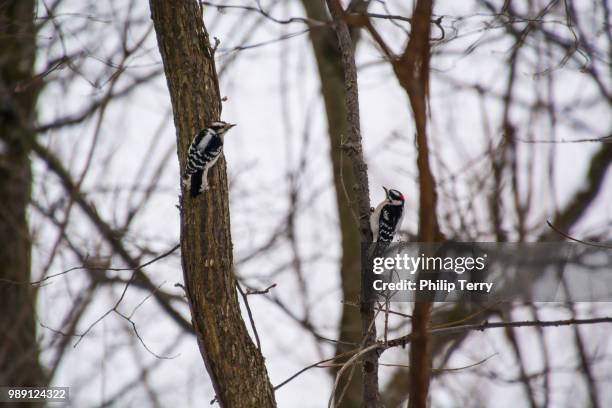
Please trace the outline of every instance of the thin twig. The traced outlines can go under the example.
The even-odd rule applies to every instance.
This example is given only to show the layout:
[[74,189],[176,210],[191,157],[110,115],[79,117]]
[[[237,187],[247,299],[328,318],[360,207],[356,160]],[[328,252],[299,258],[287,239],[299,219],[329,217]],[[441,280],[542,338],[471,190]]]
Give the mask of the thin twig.
[[[236,286],[238,290],[241,295],[246,307],[251,326],[254,334],[258,349],[261,353],[261,344],[259,336],[256,327],[252,312],[247,298],[248,292],[246,294],[241,287],[239,282],[236,279]],[[276,285],[276,284],[261,292],[265,292]]]
[[249,295],[260,295],[269,293],[269,291],[277,286],[276,282],[275,284],[274,282],[273,284],[267,287],[266,289],[262,290],[247,289],[246,293],[247,297]]
[[573,241],[586,245],[595,247],[608,249],[612,249],[612,246],[608,245],[601,244],[594,242],[586,241],[575,238],[565,233],[554,226],[551,222],[547,220],[546,223],[547,221],[548,226],[561,235],[566,238]]
[[[45,281],[58,276],[64,275],[72,271],[78,270],[82,270],[111,271],[132,271],[139,270],[152,264],[170,255],[174,252],[181,247],[179,243],[172,248],[158,256],[147,262],[136,267],[131,268],[131,267],[116,268],[110,267],[95,267],[91,266],[83,265],[76,267],[71,268],[67,270],[48,276],[42,279],[36,281],[28,282],[32,285],[38,285]],[[17,281],[12,283],[18,283]]]

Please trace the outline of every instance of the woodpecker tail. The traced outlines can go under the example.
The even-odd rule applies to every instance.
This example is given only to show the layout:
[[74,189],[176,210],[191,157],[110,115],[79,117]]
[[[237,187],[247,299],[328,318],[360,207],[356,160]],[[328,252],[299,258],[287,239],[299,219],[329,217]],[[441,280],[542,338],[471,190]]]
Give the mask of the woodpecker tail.
[[201,194],[200,188],[201,188],[202,181],[202,177],[203,173],[201,172],[197,172],[193,174],[192,174],[190,178],[190,185],[189,189],[191,197],[195,197]]

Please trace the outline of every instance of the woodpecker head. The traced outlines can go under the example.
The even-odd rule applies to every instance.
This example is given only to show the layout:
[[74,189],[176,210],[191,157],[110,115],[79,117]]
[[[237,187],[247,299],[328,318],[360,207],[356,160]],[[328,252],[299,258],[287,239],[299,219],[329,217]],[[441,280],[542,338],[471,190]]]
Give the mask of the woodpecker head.
[[383,186],[383,190],[384,189],[386,194],[387,200],[389,200],[391,204],[396,205],[403,205],[405,201],[405,199],[403,195],[400,191],[393,189],[387,189],[387,188]]
[[230,129],[235,126],[237,125],[229,123],[228,123],[221,121],[215,121],[210,124],[209,128],[210,128],[215,131],[218,135],[222,136]]

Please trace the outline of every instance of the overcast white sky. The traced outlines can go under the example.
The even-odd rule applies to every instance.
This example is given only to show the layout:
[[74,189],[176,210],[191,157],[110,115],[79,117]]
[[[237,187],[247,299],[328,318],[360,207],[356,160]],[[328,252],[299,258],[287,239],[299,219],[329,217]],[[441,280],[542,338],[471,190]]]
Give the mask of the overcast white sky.
[[[221,93],[229,98],[223,108],[223,120],[239,124],[226,139],[225,152],[231,179],[231,212],[235,259],[239,260],[263,242],[281,221],[288,204],[286,171],[297,167],[301,153],[307,151],[307,170],[300,182],[301,206],[298,217],[299,251],[305,263],[311,317],[321,333],[334,339],[341,307],[337,265],[340,251],[327,134],[317,72],[307,35],[243,51],[221,78]],[[464,208],[472,199],[468,185],[490,171],[477,161],[487,149],[481,108],[473,90],[457,91],[451,83],[478,84],[503,93],[507,78],[507,58],[511,42],[500,29],[483,32],[483,23],[491,18],[477,15],[474,2],[437,2],[434,13],[447,16],[443,22],[449,36],[454,26],[462,37],[435,49],[431,87],[431,131],[434,170],[441,179],[447,174],[437,157],[452,171],[477,162],[454,182]],[[74,406],[95,406],[136,376],[141,365],[161,364],[151,377],[163,406],[200,406],[214,397],[194,338],[184,334],[177,343],[178,327],[161,313],[154,301],[146,301],[134,318],[147,345],[158,354],[178,356],[169,360],[156,360],[131,334],[130,328],[115,315],[105,319],[70,353],[62,365],[54,385],[70,385]],[[414,129],[407,99],[388,64],[380,59],[380,54],[365,34],[357,53],[363,135],[373,204],[383,198],[382,185],[402,190],[408,199],[403,229],[416,232],[418,201],[415,166]],[[125,101],[109,107],[91,171],[83,186],[131,186],[149,143],[161,123],[166,122],[156,150],[149,156],[152,164],[175,146],[175,126],[166,114],[171,107],[163,75],[141,88]],[[333,353],[332,346],[317,347],[311,337],[267,300],[253,296],[251,301],[272,384],[279,383],[299,369]],[[538,213],[529,223],[545,228],[544,220],[582,185],[588,161],[598,144],[528,145],[538,160],[534,170]],[[589,103],[598,91],[573,61],[553,71],[558,115],[557,140],[601,137],[610,133],[610,109],[603,100]],[[146,243],[161,252],[178,242],[178,162],[174,156],[158,181],[163,193],[154,195],[152,204],[137,219],[127,240],[133,248]],[[212,35],[221,39],[217,68],[222,68],[243,36],[251,45],[305,29],[301,24],[278,25],[268,21],[252,34],[247,33],[255,15],[229,10],[213,25],[219,15],[209,7],[204,16]],[[115,5],[118,16],[113,17],[106,1],[89,8],[81,2],[66,2],[62,12],[99,16],[87,32],[67,36],[70,49],[87,48],[92,55],[86,67],[96,73],[103,65],[92,56],[104,57],[117,41],[117,18],[125,13],[121,1]],[[313,369],[277,392],[280,407],[320,407],[326,405],[333,379],[325,370]],[[58,328],[71,299],[81,291],[86,280],[77,272],[55,280],[40,291],[39,321]],[[454,356],[448,366],[468,365],[495,354],[485,367],[503,364],[515,368],[512,354],[505,344],[501,331],[474,334]],[[86,105],[96,94],[85,79],[78,79],[66,89],[54,84],[45,92],[39,105],[41,122]],[[93,123],[41,136],[66,162],[74,174],[79,174],[93,136]],[[466,372],[443,376],[441,381],[461,395],[481,394],[489,406],[515,406],[521,387],[488,383],[486,390],[476,388],[479,379]],[[612,184],[608,175],[605,189],[575,234],[599,233],[611,221]],[[531,51],[519,67],[517,99],[528,101],[545,92],[545,80],[537,74],[535,54]],[[265,276],[291,258],[287,245],[281,245],[266,255],[237,268],[242,276]],[[183,281],[179,258],[174,256],[147,268],[148,275],[166,291],[181,293],[173,284]],[[296,301],[296,278],[291,271],[251,282],[255,287],[277,282],[274,292],[300,316],[302,301]],[[514,107],[510,114],[521,138],[549,139],[550,131],[543,114],[529,130],[524,127],[533,111]],[[125,215],[124,193],[90,195],[105,219],[121,220]],[[154,35],[149,36],[145,50],[130,60],[135,74],[161,66]],[[101,246],[103,254],[109,251],[90,231],[92,227],[79,213],[69,229],[91,253]],[[39,231],[34,267],[42,267],[55,233],[33,213],[33,227]],[[96,301],[83,320],[83,329],[112,305],[122,287],[106,288],[98,292]],[[559,367],[571,366],[575,361],[562,354],[570,329],[559,328],[546,333]],[[59,185],[41,164],[35,161],[35,193],[59,191]],[[491,97],[485,102],[490,128],[497,141],[501,136],[501,103]],[[603,356],[611,345],[609,328],[588,327],[589,339]],[[398,51],[405,39],[400,30],[383,21],[377,25]],[[276,16],[304,15],[297,1],[287,1],[272,9]],[[121,309],[130,311],[148,295],[142,290],[130,289]],[[570,373],[554,374],[560,396],[578,380]],[[147,397],[141,387],[116,406],[142,405]],[[130,34],[137,39],[149,21],[145,2],[140,2],[133,14],[143,16],[143,23]],[[434,393],[435,406],[455,406],[458,396]],[[53,264],[56,273],[79,263],[67,254]],[[384,355],[384,362],[406,362],[407,352],[397,350]],[[409,8],[389,0],[392,13],[410,15]],[[557,158],[552,180],[548,172],[547,159],[552,154]],[[66,16],[64,21],[75,28],[83,23],[83,18]],[[479,38],[481,45],[468,56],[462,51]],[[450,209],[451,198],[441,194],[441,212]],[[589,127],[581,131],[568,124],[579,120]],[[570,109],[578,100],[586,103],[581,110]],[[521,344],[530,344],[529,333],[520,336]],[[550,318],[567,316],[550,308]],[[391,369],[381,368],[383,385]],[[535,352],[531,361],[535,370],[540,363]],[[611,374],[608,364],[600,373],[607,376]],[[235,0],[230,4],[250,4],[255,2]],[[604,391],[607,401],[612,403],[612,393]],[[42,329],[43,343],[51,334]]]

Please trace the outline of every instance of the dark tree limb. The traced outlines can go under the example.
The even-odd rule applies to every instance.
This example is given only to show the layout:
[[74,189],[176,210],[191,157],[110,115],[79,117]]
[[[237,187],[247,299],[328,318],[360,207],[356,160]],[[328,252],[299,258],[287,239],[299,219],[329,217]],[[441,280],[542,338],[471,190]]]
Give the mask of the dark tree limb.
[[[612,144],[608,144],[604,143],[596,153],[592,156],[587,172],[586,179],[582,188],[575,192],[565,207],[556,214],[552,222],[556,229],[563,231],[569,231],[575,224],[585,213],[598,196],[604,185],[604,181],[612,162]],[[543,240],[550,240],[554,239],[555,232],[551,231],[547,231],[543,236]]]
[[132,256],[125,246],[122,240],[122,234],[106,222],[99,214],[95,205],[86,199],[82,192],[79,190],[76,182],[68,171],[63,165],[59,158],[50,151],[34,140],[32,143],[32,149],[37,156],[44,161],[48,167],[59,179],[63,187],[68,195],[74,196],[75,202],[98,231],[113,251],[116,254],[125,262],[129,269],[135,270],[135,275],[131,282],[154,293],[154,298],[162,309],[184,330],[188,332],[192,332],[192,325],[172,306],[171,301],[167,294],[156,290],[156,286],[142,270],[139,260]]
[[[39,362],[39,350],[36,334],[36,291],[29,285],[11,285],[8,281],[29,281],[31,274],[31,261],[32,239],[28,226],[27,211],[30,200],[32,179],[29,140],[33,137],[30,131],[35,117],[35,108],[38,95],[34,88],[18,91],[18,84],[32,77],[36,53],[35,16],[36,2],[32,0],[9,0],[0,3],[0,146],[0,248],[0,385],[22,386],[42,386],[46,384],[47,377]],[[39,406],[34,403],[26,403],[25,406]]]
[[[276,405],[272,386],[269,380],[262,354],[253,343],[241,315],[236,289],[236,279],[233,273],[233,260],[225,158],[220,158],[209,174],[210,190],[195,198],[183,193],[181,200],[181,246],[184,278],[194,326],[203,359],[215,389],[217,402],[226,407],[272,407]],[[221,113],[221,101],[213,51],[206,28],[202,20],[202,11],[196,1],[150,0],[151,11],[173,108],[180,167],[184,169],[189,145],[195,133],[209,123],[219,118]]]
[[[333,176],[341,238],[342,254],[340,264],[340,271],[343,302],[341,318],[339,324],[339,341],[336,346],[336,355],[340,355],[349,349],[347,343],[357,344],[361,341],[359,308],[353,307],[347,303],[358,299],[360,292],[360,269],[361,256],[359,226],[355,221],[353,205],[355,198],[354,190],[349,187],[355,184],[352,163],[342,148],[342,144],[348,132],[347,111],[345,100],[344,69],[342,57],[336,34],[332,26],[327,8],[323,2],[307,0],[301,0],[308,19],[326,22],[326,26],[310,30],[309,34],[318,70],[321,87],[321,92],[325,107],[330,148],[330,158],[333,168]],[[361,397],[362,381],[361,374],[358,369],[348,381],[348,375],[342,378],[338,388],[342,390],[346,388],[340,407],[345,408],[356,408],[361,406]],[[353,0],[349,6],[350,12],[364,12],[370,3],[360,0]],[[352,28],[351,37],[354,49],[360,38],[359,30]],[[337,374],[338,366],[333,364],[329,373]]]
[[344,12],[338,0],[326,0],[333,19],[339,47],[341,52],[344,71],[345,100],[348,126],[346,140],[342,147],[351,160],[355,181],[354,185],[356,204],[359,216],[360,233],[362,240],[367,241],[372,239],[369,223],[370,205],[367,166],[363,157],[362,139],[360,128],[359,97],[358,92],[357,71],[352,40],[348,25],[344,20]]
[[[342,58],[344,73],[345,99],[347,127],[346,141],[342,147],[350,159],[355,180],[354,189],[356,211],[359,216],[359,228],[362,241],[366,242],[372,240],[372,234],[369,224],[370,206],[367,167],[363,158],[362,141],[360,130],[359,101],[357,77],[353,44],[350,31],[345,18],[345,13],[338,0],[326,0],[333,21]],[[363,407],[376,407],[378,403],[378,356],[374,351],[367,354],[363,361]],[[376,341],[375,311],[373,303],[362,300],[360,309],[362,324],[362,345],[367,347]]]
[[[436,184],[429,162],[429,151],[427,131],[427,117],[429,82],[429,64],[431,52],[430,38],[433,7],[433,0],[418,0],[412,19],[410,38],[404,53],[397,59],[393,60],[393,67],[400,84],[407,93],[413,113],[416,129],[417,163],[420,194],[419,199],[419,225],[418,238],[420,242],[438,242],[441,238],[436,212],[437,204]],[[412,330],[417,336],[411,345],[409,356],[409,408],[426,408],[431,374],[431,345],[427,333],[432,307],[431,302],[416,302],[412,315]]]

